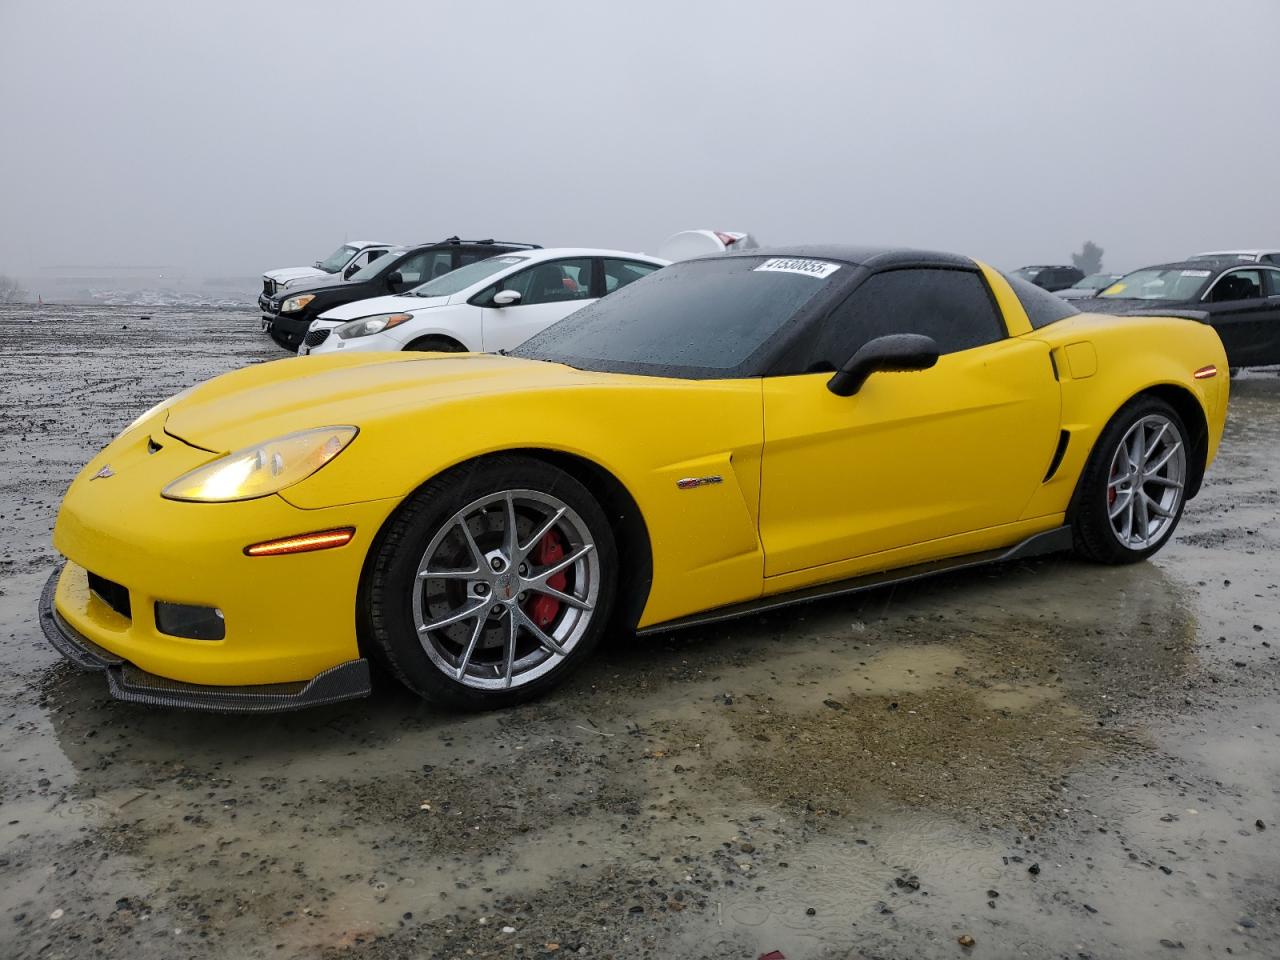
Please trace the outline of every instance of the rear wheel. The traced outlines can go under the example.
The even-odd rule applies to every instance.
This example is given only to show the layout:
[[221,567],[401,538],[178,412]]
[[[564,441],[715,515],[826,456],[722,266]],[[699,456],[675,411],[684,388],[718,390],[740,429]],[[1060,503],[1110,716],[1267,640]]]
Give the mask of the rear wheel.
[[1089,560],[1114,564],[1135,562],[1153,554],[1168,540],[1180,519],[1184,507],[1188,468],[1187,430],[1177,412],[1165,402],[1150,396],[1137,398],[1122,408],[1105,428],[1086,465],[1072,521],[1076,552]]
[[617,551],[607,518],[589,491],[570,475],[537,459],[501,457],[461,466],[430,482],[403,506],[376,543],[361,598],[367,636],[380,660],[407,686],[425,698],[475,709],[500,707],[530,699],[558,684],[591,653],[608,621],[617,579]]
[[404,351],[456,353],[467,352],[465,346],[451,338],[440,336],[429,336],[416,339],[404,347]]

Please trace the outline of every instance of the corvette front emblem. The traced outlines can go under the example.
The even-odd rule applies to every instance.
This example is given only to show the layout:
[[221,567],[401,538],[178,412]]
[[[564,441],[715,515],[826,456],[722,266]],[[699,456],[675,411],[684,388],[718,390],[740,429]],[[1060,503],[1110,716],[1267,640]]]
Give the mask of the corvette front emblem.
[[89,478],[92,480],[108,478],[114,476],[114,472],[109,465],[104,465],[93,477]]

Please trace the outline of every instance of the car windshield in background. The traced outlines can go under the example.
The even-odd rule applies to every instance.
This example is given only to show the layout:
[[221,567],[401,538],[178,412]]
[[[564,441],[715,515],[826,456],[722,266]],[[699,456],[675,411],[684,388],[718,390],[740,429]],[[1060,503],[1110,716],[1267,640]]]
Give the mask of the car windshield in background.
[[1174,268],[1170,269],[1144,269],[1129,274],[1109,286],[1098,295],[1102,298],[1111,299],[1169,300],[1178,301],[1194,299],[1207,284],[1212,274],[1211,270],[1199,269]]
[[413,296],[422,297],[444,297],[453,295],[490,276],[525,261],[527,257],[503,255],[471,263],[419,286],[410,291]]
[[357,248],[344,244],[328,257],[317,264],[318,268],[328,273],[335,273],[348,263],[352,256],[357,252]]
[[351,282],[360,282],[376,278],[390,268],[393,263],[398,261],[404,249],[389,251],[358,270],[349,278]]
[[1074,284],[1074,289],[1081,289],[1096,290],[1106,288],[1116,281],[1116,276],[1109,274],[1095,274],[1086,277]]
[[1039,267],[1023,267],[1012,272],[1012,276],[1020,277],[1026,280],[1034,282],[1035,277],[1040,273],[1043,268]]
[[540,333],[512,352],[515,356],[562,363],[584,369],[710,378],[727,375],[748,361],[827,285],[829,276],[848,266],[827,260],[801,258],[727,257],[677,263],[655,272],[578,311]]

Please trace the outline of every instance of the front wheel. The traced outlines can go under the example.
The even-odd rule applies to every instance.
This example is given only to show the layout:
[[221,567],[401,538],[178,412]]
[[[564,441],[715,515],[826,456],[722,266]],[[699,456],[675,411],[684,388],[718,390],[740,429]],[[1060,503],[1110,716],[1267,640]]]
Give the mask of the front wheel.
[[413,352],[426,352],[457,353],[466,352],[466,347],[457,341],[447,337],[439,336],[427,336],[416,339],[402,349]]
[[406,686],[425,698],[475,710],[502,707],[535,697],[559,683],[589,655],[607,624],[617,581],[617,552],[608,520],[590,492],[572,476],[542,461],[526,457],[506,456],[459,466],[428,483],[399,510],[376,542],[360,597],[366,637],[375,654]]
[[1118,412],[1103,431],[1082,474],[1072,524],[1076,552],[1088,560],[1114,564],[1136,562],[1153,554],[1169,539],[1183,512],[1188,474],[1187,431],[1181,418],[1170,405],[1154,397],[1137,397]]

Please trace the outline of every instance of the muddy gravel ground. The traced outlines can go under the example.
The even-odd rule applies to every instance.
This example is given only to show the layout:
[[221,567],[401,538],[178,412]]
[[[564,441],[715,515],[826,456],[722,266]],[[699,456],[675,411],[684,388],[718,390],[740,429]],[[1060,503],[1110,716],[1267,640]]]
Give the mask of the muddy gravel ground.
[[15,958],[757,957],[774,950],[789,958],[1280,956],[1280,376],[1252,370],[1235,382],[1225,447],[1172,543],[1153,562],[1109,570],[1061,558],[1013,564],[664,637],[618,638],[566,687],[540,703],[488,716],[436,712],[383,680],[373,699],[266,720],[193,715],[112,703],[100,676],[74,671],[41,638],[34,605],[56,558],[48,538],[60,494],[83,462],[134,416],[163,397],[229,368],[284,357],[259,332],[251,311],[47,307],[0,309],[0,519],[6,532],[0,562],[0,957]]

